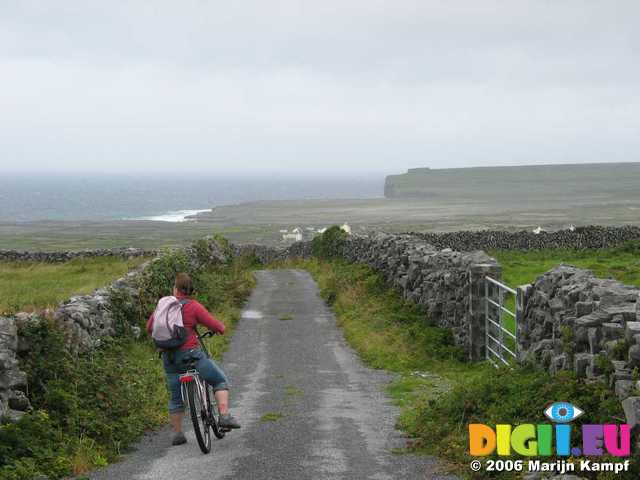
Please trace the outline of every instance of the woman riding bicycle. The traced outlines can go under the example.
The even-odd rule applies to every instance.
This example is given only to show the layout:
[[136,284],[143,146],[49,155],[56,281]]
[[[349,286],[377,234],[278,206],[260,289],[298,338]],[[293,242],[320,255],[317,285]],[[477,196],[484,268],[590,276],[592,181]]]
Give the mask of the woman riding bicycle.
[[[185,360],[197,359],[195,366],[201,377],[207,381],[213,388],[216,401],[220,413],[219,426],[226,429],[240,428],[239,422],[229,413],[229,400],[228,381],[223,371],[200,349],[196,331],[197,325],[201,325],[216,333],[224,334],[225,328],[224,324],[211,315],[198,301],[189,298],[193,290],[192,279],[186,273],[180,273],[176,276],[173,288],[173,296],[183,303],[182,312],[182,318],[187,335],[187,341],[177,350],[162,352],[162,357],[168,389],[170,394],[169,407],[170,421],[174,431],[172,445],[180,445],[186,443],[186,438],[182,431],[182,423],[184,415],[184,406],[179,379],[180,374],[185,373],[187,366]],[[147,332],[152,333],[154,318],[152,314],[147,323]]]

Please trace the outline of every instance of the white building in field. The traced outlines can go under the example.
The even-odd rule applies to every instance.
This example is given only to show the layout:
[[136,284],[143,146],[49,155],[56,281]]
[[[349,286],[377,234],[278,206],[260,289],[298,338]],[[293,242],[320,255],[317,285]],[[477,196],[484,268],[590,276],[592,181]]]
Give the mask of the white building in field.
[[297,227],[290,231],[292,232],[283,233],[282,238],[283,241],[302,241],[303,239],[303,232],[301,228]]

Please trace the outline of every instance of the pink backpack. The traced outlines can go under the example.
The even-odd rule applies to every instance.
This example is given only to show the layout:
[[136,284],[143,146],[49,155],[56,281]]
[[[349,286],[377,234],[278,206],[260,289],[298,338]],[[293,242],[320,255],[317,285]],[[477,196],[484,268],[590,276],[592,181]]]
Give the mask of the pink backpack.
[[157,348],[164,350],[172,350],[180,347],[187,341],[187,333],[183,323],[182,308],[191,300],[179,300],[173,296],[166,296],[159,300],[153,315],[152,337]]

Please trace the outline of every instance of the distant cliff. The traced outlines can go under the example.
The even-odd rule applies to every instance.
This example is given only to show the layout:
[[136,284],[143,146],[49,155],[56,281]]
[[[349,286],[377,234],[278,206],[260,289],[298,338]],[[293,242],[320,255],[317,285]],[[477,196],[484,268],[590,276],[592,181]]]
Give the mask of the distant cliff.
[[608,200],[610,195],[618,196],[626,191],[635,191],[640,183],[640,163],[603,163],[597,164],[553,165],[460,168],[448,169],[412,168],[404,174],[386,176],[384,195],[388,198],[413,198],[458,196],[474,200],[490,199],[527,198],[533,200],[540,198],[547,200],[573,198],[578,197]]

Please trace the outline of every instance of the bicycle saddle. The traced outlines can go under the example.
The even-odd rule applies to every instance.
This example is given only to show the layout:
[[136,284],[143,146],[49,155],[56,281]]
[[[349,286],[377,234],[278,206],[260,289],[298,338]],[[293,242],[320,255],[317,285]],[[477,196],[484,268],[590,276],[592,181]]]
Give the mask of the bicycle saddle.
[[195,355],[191,353],[187,355],[185,355],[182,359],[182,363],[186,365],[194,365],[198,362],[199,358]]

